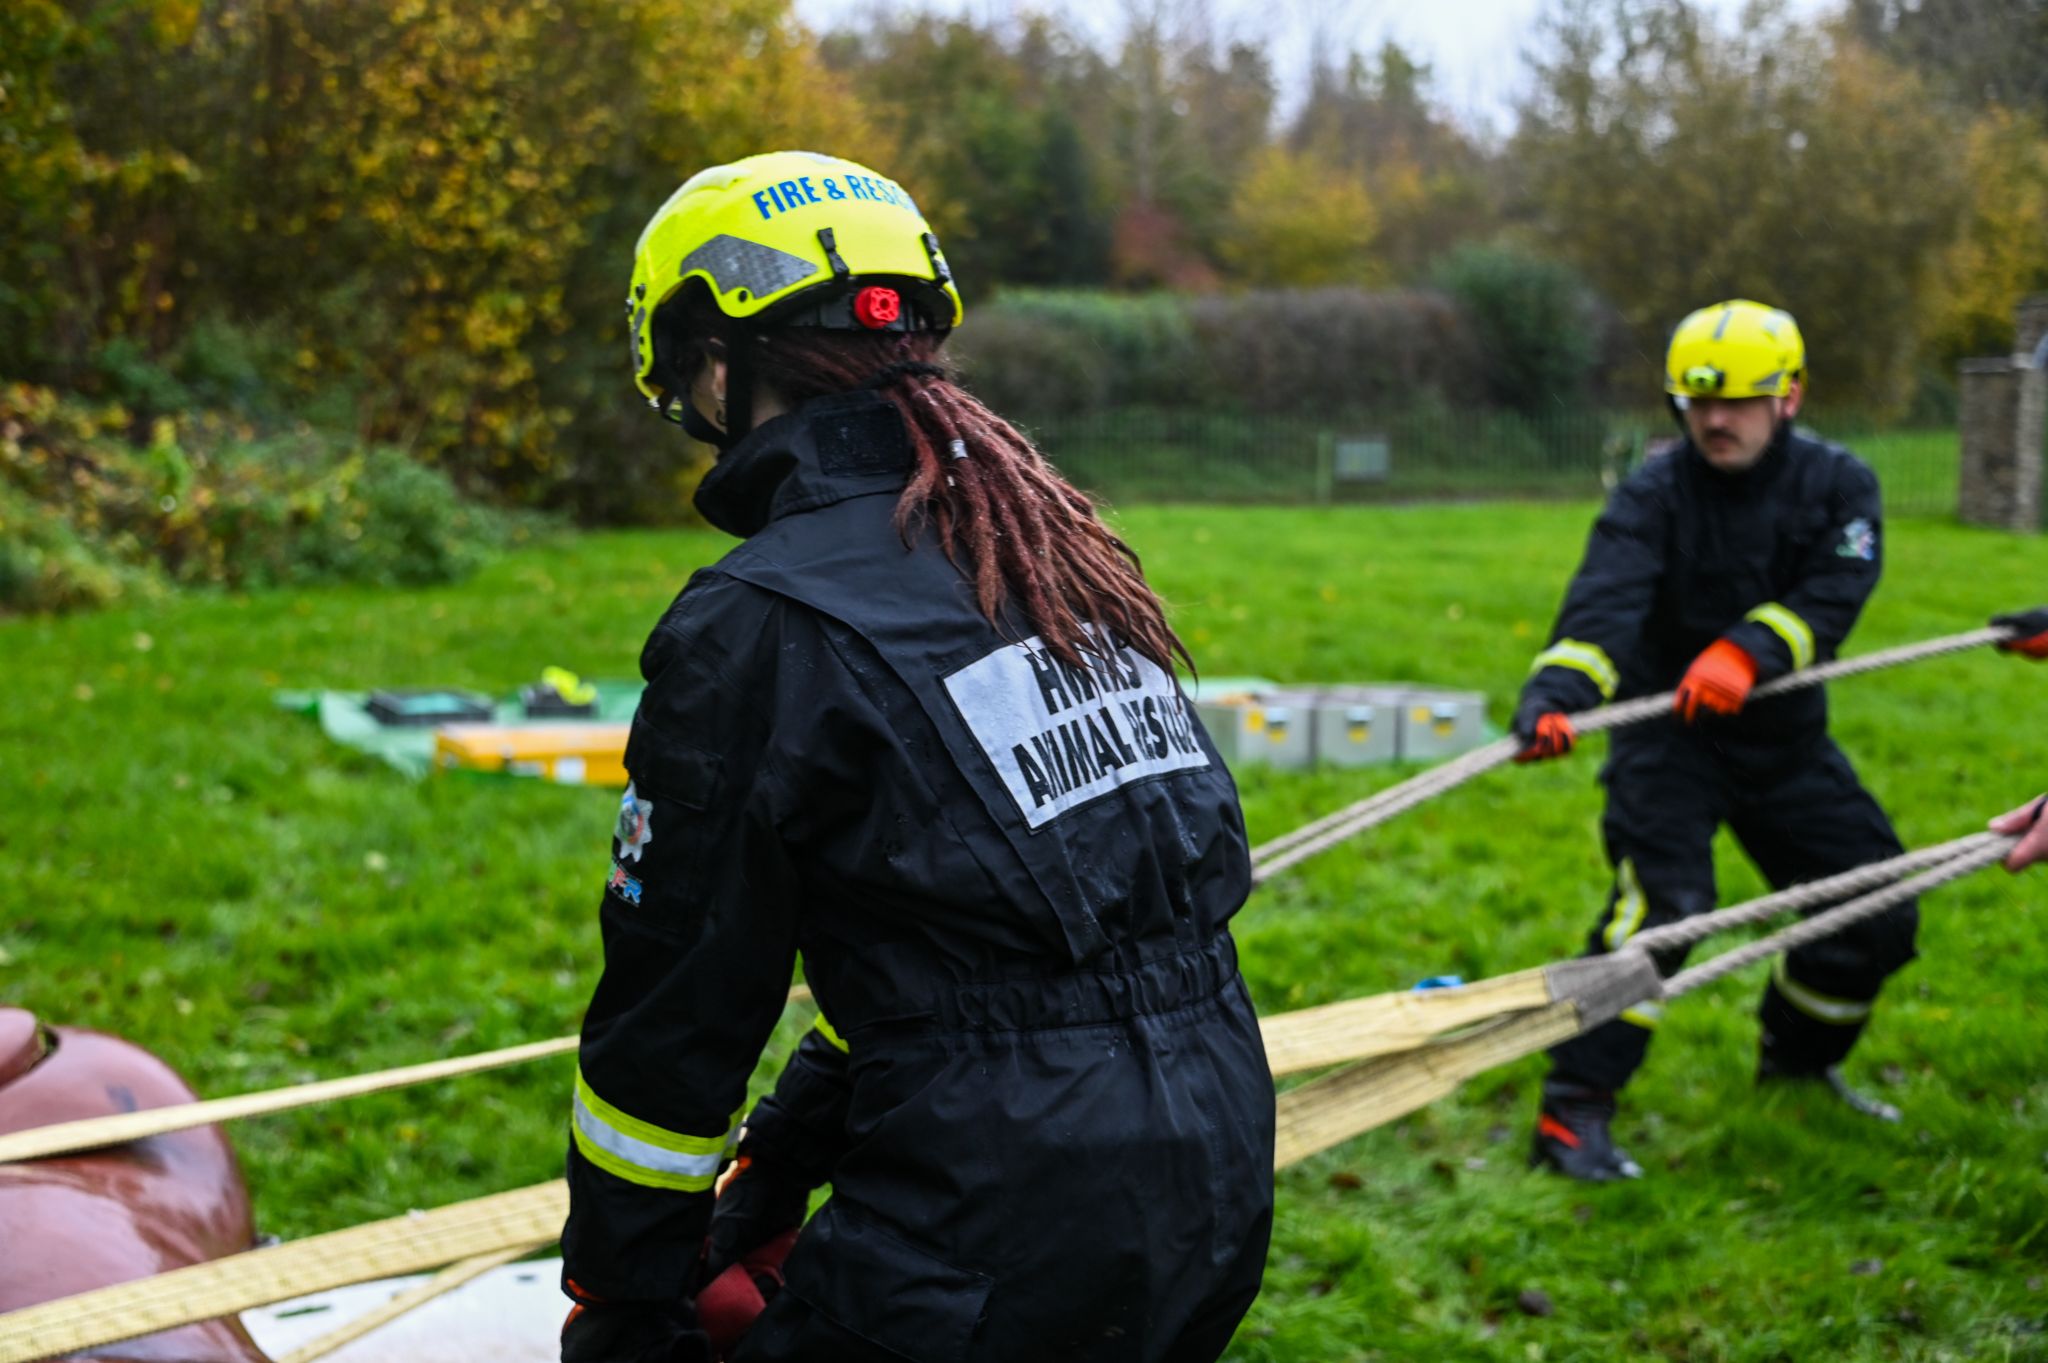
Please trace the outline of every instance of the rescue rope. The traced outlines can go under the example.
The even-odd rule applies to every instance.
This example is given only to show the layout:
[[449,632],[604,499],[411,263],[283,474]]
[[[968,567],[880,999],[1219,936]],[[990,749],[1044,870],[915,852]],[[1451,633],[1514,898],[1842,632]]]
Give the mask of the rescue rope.
[[[1449,989],[1381,994],[1265,1017],[1260,1024],[1275,1076],[1402,1051],[1445,1032],[1522,1007],[1542,1005],[1560,997],[1549,966]],[[574,1051],[578,1038],[571,1036],[446,1060],[235,1096],[30,1128],[0,1135],[0,1163],[73,1153],[251,1116],[268,1115],[326,1102],[481,1072]],[[1820,905],[1977,850],[2010,847],[2010,837],[1980,832],[1643,932],[1627,944],[1649,952],[1691,946],[1716,934],[1765,921],[1785,911]],[[810,991],[801,984],[790,991],[789,1002],[808,1000]]]
[[[0,1135],[0,1164],[94,1149],[241,1118],[278,1113],[310,1105],[478,1073],[575,1051],[579,1038],[574,1035],[466,1056],[228,1097],[34,1127]],[[807,1001],[812,995],[807,986],[797,985],[790,990],[787,1002]]]
[[1675,998],[1708,985],[1750,964],[1782,954],[1845,929],[1918,895],[2002,860],[2018,842],[2017,836],[1986,834],[1984,843],[1891,887],[1870,893],[1750,943],[1733,949],[1699,965],[1677,972],[1663,983],[1666,998]]
[[[1260,884],[1294,865],[1511,760],[1523,745],[1509,736],[1483,746],[1442,765],[1315,820],[1253,849],[1253,884]],[[1973,649],[2012,638],[2017,632],[2010,627],[1989,627],[1802,669],[1756,688],[1754,701],[1834,680]],[[1630,726],[1671,714],[1674,692],[1607,705],[1570,716],[1571,723],[1583,734]]]
[[[1304,1010],[1262,1021],[1262,1031],[1282,1039],[1273,1060],[1276,1073],[1307,1068],[1319,1057],[1369,1058],[1292,1089],[1277,1098],[1275,1168],[1287,1166],[1448,1096],[1469,1079],[1586,1031],[1634,1004],[1683,995],[1768,956],[1795,948],[2002,859],[2018,837],[1981,833],[1708,915],[1722,932],[1832,893],[1935,861],[1926,869],[1659,983],[1641,934],[1620,951],[1446,990],[1388,995]],[[460,1261],[451,1275],[486,1256],[516,1257],[555,1240],[567,1210],[566,1183],[557,1181],[269,1247],[0,1315],[0,1363],[27,1363],[372,1279],[413,1273]],[[1371,1013],[1408,1018],[1408,1034],[1434,1026],[1430,1038],[1392,1054],[1379,1053],[1380,1041],[1352,1037],[1348,1054],[1330,1039]],[[405,1295],[425,1301],[431,1282]]]
[[[1435,1039],[1413,1050],[1344,1068],[1280,1094],[1277,1103],[1276,1169],[1402,1117],[1451,1093],[1470,1077],[1541,1051],[1607,1020],[1569,998],[1548,1006],[1503,1017],[1460,1034]],[[1854,899],[1771,936],[1726,953],[1638,993],[1632,1004],[1677,998],[1760,960],[1836,932],[1907,899],[2001,860],[2018,840],[2015,836],[1987,835],[1987,840],[1907,880]],[[1582,965],[1598,966],[1631,958],[1648,963],[1637,938],[1620,951],[1605,956],[1581,958]],[[1765,900],[1739,907],[1751,911]]]
[[1851,893],[1881,886],[1904,876],[1947,863],[1982,849],[1996,848],[2001,856],[2014,843],[2012,837],[1985,832],[1969,835],[1810,882],[1801,883],[1750,901],[1645,930],[1628,939],[1627,946],[1653,952],[1689,947],[1720,933],[1766,921],[1785,911],[1828,903]]

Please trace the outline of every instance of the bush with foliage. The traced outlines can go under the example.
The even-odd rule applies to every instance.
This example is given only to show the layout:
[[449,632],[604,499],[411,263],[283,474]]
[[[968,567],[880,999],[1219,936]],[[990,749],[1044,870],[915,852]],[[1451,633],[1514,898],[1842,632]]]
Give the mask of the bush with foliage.
[[1469,244],[1444,257],[1434,272],[1434,284],[1458,304],[1478,340],[1485,366],[1487,396],[1495,403],[1522,412],[1536,412],[1577,403],[1588,391],[1598,356],[1600,331],[1590,288],[1570,266],[1503,247]]
[[182,585],[256,587],[343,581],[407,586],[452,580],[472,571],[493,549],[530,540],[547,524],[531,513],[507,513],[467,502],[447,477],[385,446],[365,447],[302,427],[266,435],[240,417],[207,412],[146,418],[124,405],[64,399],[50,389],[14,383],[0,389],[0,611],[53,611],[97,606]]
[[261,0],[224,6],[154,0],[100,6],[12,0],[0,7],[0,170],[13,216],[0,244],[0,375],[172,411],[175,391],[137,393],[123,375],[149,377],[204,318],[225,316],[280,343],[264,359],[263,384],[297,410],[315,395],[352,391],[344,428],[448,470],[459,484],[628,520],[642,499],[669,515],[664,468],[616,434],[634,409],[618,315],[638,227],[691,169],[778,144],[825,144],[857,156],[865,150],[863,124],[780,0],[511,0],[485,7],[407,1]]
[[1448,401],[1477,401],[1486,393],[1483,363],[1474,330],[1447,296],[1432,291],[1331,288],[1188,296],[1014,291],[974,314],[956,342],[969,382],[998,409],[1026,416],[1080,413],[1130,405],[1263,412],[1324,412],[1400,406],[1429,393]]

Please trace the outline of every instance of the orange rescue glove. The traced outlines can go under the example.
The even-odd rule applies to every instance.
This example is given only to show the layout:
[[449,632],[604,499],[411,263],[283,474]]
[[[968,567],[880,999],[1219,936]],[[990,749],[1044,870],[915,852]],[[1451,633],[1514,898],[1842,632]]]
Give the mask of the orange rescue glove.
[[1558,711],[1546,711],[1526,716],[1518,716],[1515,731],[1525,745],[1513,758],[1519,764],[1561,757],[1571,752],[1576,744],[1576,730],[1567,715]]
[[1757,669],[1756,661],[1741,647],[1725,639],[1715,641],[1696,658],[1682,679],[1675,693],[1674,708],[1685,724],[1695,723],[1703,711],[1724,716],[1734,715],[1741,710],[1755,684]]
[[1994,626],[2003,626],[2016,631],[2013,637],[1997,644],[2000,651],[2011,652],[2037,660],[2048,660],[2048,606],[2030,611],[2010,613],[1993,617],[1990,623]]

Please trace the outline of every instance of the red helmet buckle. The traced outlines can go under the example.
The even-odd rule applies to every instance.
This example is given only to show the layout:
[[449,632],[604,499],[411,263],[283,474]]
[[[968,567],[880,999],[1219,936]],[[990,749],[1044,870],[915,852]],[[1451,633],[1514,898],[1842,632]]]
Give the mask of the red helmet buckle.
[[870,329],[882,329],[897,321],[901,314],[901,298],[896,290],[881,286],[870,286],[860,290],[853,299],[853,315],[860,324]]

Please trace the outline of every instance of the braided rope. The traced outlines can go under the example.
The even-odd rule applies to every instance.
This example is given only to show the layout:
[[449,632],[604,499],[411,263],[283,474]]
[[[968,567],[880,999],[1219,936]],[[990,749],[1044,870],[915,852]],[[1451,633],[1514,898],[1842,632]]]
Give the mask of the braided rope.
[[[1505,738],[1315,820],[1252,850],[1254,886],[1357,833],[1363,832],[1512,759],[1522,746],[1516,739]],[[2009,639],[2015,632],[2008,627],[1988,627],[1803,669],[1758,687],[1751,700],[1760,700],[1838,679],[1964,651]],[[1586,734],[1635,725],[1671,713],[1676,692],[1665,692],[1570,715],[1573,727]]]
[[1994,833],[1977,833],[1862,866],[1830,877],[1797,885],[1759,898],[1643,931],[1630,939],[1626,945],[1653,952],[1676,948],[1687,948],[1717,934],[1768,920],[1785,911],[1829,903],[1853,893],[1875,888],[1985,847],[2009,848],[2013,840]]
[[2017,836],[1987,835],[1987,841],[1962,854],[1891,887],[1878,890],[1675,974],[1665,981],[1665,998],[1675,998],[1714,982],[1749,965],[1837,933],[1917,895],[1963,877],[2003,859],[2018,840]]
[[1256,886],[1300,862],[1408,810],[1511,760],[1521,745],[1510,737],[1485,745],[1321,820],[1253,851],[1252,883]]
[[[0,1363],[93,1346],[333,1287],[462,1260],[446,1273],[394,1302],[392,1315],[554,1238],[566,1192],[559,1182],[357,1227],[0,1314]],[[1282,1167],[1446,1096],[1475,1075],[1584,1031],[1580,1002],[1567,997],[1534,1007],[1535,995],[1518,988],[1499,1016],[1342,1070],[1280,1096],[1275,1167]],[[2019,839],[2012,835],[1976,834],[1699,918],[1723,931],[1779,910],[1935,861],[1920,873],[1665,980],[1662,996],[1675,999],[1751,964],[1852,925],[1909,898],[2001,860]],[[315,1357],[354,1332],[340,1332],[293,1356]],[[1645,932],[1624,949],[1638,952],[1653,936]],[[1287,1016],[1307,1022],[1328,1007]]]

